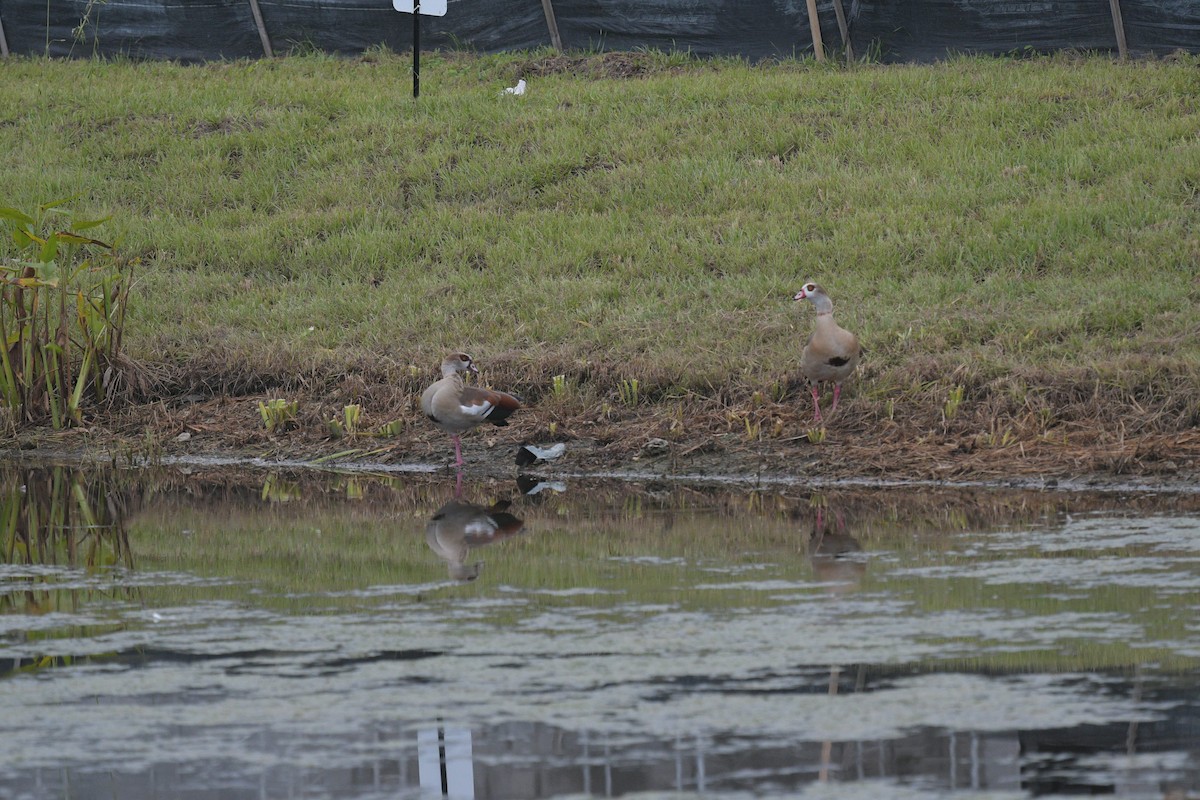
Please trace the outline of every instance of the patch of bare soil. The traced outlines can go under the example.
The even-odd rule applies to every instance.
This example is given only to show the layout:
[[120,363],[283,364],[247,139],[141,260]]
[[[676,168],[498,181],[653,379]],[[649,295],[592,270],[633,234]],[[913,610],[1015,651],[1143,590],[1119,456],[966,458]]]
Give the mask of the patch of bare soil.
[[[702,406],[683,411],[647,405],[630,409],[564,412],[549,405],[521,410],[506,427],[485,426],[464,436],[465,469],[478,474],[501,475],[517,473],[516,454],[522,443],[566,443],[565,455],[542,469],[571,474],[631,474],[670,477],[678,480],[881,481],[977,482],[1034,486],[1132,486],[1200,492],[1200,430],[1130,434],[1081,421],[1035,432],[1005,426],[999,434],[976,419],[954,425],[876,418],[848,402],[820,428],[813,427],[809,405],[798,401],[769,405],[754,413]],[[289,429],[267,433],[257,406],[266,396],[208,399],[191,397],[129,407],[99,418],[84,427],[61,432],[39,429],[21,433],[9,447],[103,458],[188,458],[233,457],[352,466],[420,464],[452,470],[453,450],[449,437],[432,427],[412,404],[365,417],[360,434],[334,438],[325,424],[341,407],[301,402],[302,413]],[[400,429],[392,436],[368,433],[393,420]]]
[[519,64],[519,74],[523,77],[539,77],[558,74],[563,74],[592,79],[623,79],[639,77],[652,73],[660,72],[664,70],[656,58],[647,53],[629,52],[611,52],[592,55],[552,54],[532,58]]

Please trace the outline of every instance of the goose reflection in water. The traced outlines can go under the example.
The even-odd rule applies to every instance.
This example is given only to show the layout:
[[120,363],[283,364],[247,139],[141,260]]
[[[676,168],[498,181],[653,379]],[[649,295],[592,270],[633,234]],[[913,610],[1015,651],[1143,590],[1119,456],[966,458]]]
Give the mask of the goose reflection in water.
[[809,543],[809,556],[815,579],[826,586],[828,593],[839,594],[853,591],[860,587],[866,572],[866,562],[861,556],[862,548],[859,542],[846,531],[845,521],[841,513],[836,511],[829,520],[824,508],[818,507],[813,531]]
[[483,566],[483,561],[468,562],[472,549],[507,539],[520,533],[525,522],[508,512],[509,503],[503,500],[488,507],[455,498],[442,506],[429,520],[426,527],[426,541],[435,554],[447,563],[449,578],[458,581],[475,581],[479,576]]

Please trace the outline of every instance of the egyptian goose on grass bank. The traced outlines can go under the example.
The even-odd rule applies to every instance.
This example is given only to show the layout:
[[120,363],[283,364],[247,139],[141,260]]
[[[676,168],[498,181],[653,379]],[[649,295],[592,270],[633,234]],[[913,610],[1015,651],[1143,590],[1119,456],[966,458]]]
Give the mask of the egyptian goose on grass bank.
[[464,383],[462,372],[479,374],[471,357],[464,353],[454,353],[447,356],[441,364],[442,378],[427,388],[421,398],[421,410],[440,429],[450,434],[454,442],[456,459],[455,466],[463,466],[460,437],[464,433],[485,422],[506,427],[508,417],[523,406],[517,398],[507,393],[469,386]]
[[793,296],[795,301],[809,299],[816,311],[815,329],[808,338],[801,357],[801,372],[809,382],[813,399],[815,420],[821,422],[818,383],[825,382],[834,382],[833,400],[830,413],[835,411],[839,400],[842,382],[856,369],[862,349],[856,335],[840,327],[833,319],[833,303],[824,289],[815,283],[809,282]]

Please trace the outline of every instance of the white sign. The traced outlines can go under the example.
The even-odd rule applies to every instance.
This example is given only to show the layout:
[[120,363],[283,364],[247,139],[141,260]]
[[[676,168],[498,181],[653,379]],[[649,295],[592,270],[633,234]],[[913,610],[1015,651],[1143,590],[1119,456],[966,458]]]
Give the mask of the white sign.
[[[447,11],[447,4],[448,0],[419,0],[419,12],[421,15],[440,16],[445,16]],[[395,10],[404,13],[414,13],[414,0],[393,0],[393,6]]]

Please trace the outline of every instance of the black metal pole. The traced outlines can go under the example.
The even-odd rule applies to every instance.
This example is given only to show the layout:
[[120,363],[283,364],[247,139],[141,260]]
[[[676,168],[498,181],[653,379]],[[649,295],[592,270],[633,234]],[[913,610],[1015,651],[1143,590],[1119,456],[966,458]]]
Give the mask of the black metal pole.
[[420,14],[419,10],[420,4],[419,0],[414,0],[413,13],[413,95],[414,99],[419,98],[419,77],[420,67],[419,63],[420,41]]

